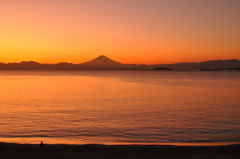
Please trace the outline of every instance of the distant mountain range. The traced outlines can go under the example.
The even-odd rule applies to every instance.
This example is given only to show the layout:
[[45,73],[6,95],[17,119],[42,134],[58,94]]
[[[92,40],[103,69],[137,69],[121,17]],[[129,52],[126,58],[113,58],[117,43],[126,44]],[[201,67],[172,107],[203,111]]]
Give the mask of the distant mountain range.
[[113,60],[105,56],[102,55],[90,61],[80,64],[76,64],[68,63],[64,62],[55,64],[42,64],[33,61],[17,63],[10,63],[6,64],[4,63],[0,63],[0,70],[159,70],[164,71],[162,70],[168,71],[172,70],[181,71],[217,71],[224,70],[239,71],[240,69],[240,60],[233,59],[229,60],[221,60],[207,61],[196,63],[183,63],[167,64],[147,65],[143,64],[139,65],[135,64],[123,64],[119,62]]

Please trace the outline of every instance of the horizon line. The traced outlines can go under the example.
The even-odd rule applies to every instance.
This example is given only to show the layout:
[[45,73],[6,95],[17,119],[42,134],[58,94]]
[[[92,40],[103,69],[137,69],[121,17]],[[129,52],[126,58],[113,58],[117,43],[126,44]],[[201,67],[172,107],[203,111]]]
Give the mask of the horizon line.
[[110,58],[104,55],[100,55],[98,56],[95,58],[94,58],[91,60],[85,62],[79,63],[65,62],[65,61],[54,63],[41,63],[33,60],[25,61],[26,60],[19,62],[7,62],[9,63],[0,62],[0,64],[16,64],[25,63],[23,62],[27,63],[34,62],[34,63],[43,64],[51,64],[51,65],[64,63],[76,65],[80,64],[84,64],[85,63],[93,60],[100,57],[105,57],[113,61],[118,62],[121,64],[132,65],[158,65],[162,64],[166,65],[171,64],[189,63],[198,63],[210,61],[224,61],[237,60],[239,61],[240,59],[222,59],[210,60],[206,60],[198,62],[185,62],[187,61],[183,62],[167,63],[161,63],[151,64],[147,64],[141,63],[143,64],[129,63],[124,63],[114,60],[113,60]]

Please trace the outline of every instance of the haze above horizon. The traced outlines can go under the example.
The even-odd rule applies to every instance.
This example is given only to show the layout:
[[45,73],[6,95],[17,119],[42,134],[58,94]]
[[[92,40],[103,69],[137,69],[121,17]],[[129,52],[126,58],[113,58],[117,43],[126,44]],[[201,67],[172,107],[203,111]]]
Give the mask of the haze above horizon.
[[36,61],[42,63],[52,63],[63,62],[82,63],[88,61],[96,57],[100,54],[104,54],[122,63],[151,64],[163,63],[196,62],[221,59],[223,60],[230,59],[240,59],[240,49],[239,45],[240,37],[240,0],[214,0],[210,1],[204,0],[200,1],[192,0],[181,1],[177,0],[123,0],[119,1],[105,0],[85,0],[81,1],[71,0],[60,0],[62,1],[48,0],[35,1],[27,0],[18,1],[12,0],[1,0],[0,5],[0,19],[1,23],[0,28],[0,61],[5,63],[27,61]]

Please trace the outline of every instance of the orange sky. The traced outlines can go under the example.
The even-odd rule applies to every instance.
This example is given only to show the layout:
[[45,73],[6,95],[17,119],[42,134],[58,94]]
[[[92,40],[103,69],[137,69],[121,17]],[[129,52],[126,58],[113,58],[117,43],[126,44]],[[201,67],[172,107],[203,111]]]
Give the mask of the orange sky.
[[0,63],[16,62],[33,60],[42,63],[49,63],[66,62],[81,63],[92,59],[100,55],[105,55],[117,61],[124,63],[138,63],[151,64],[164,63],[187,62],[197,62],[206,60],[227,59],[240,59],[240,0],[182,0],[184,1],[175,0],[80,0],[0,0]]

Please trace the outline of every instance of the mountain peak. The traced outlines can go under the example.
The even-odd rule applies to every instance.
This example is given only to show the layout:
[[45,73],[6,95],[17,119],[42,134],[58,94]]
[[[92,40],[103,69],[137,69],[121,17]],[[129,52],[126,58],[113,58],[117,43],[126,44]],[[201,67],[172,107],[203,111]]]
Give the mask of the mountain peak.
[[96,59],[101,60],[111,60],[111,59],[104,55],[101,55],[96,58],[95,57],[95,61]]
[[92,60],[85,63],[84,64],[84,65],[93,66],[104,66],[102,67],[109,66],[117,66],[121,65],[121,63],[113,60],[104,55],[101,55],[96,58]]
[[108,58],[104,55],[100,55],[100,56],[97,57],[104,57]]

